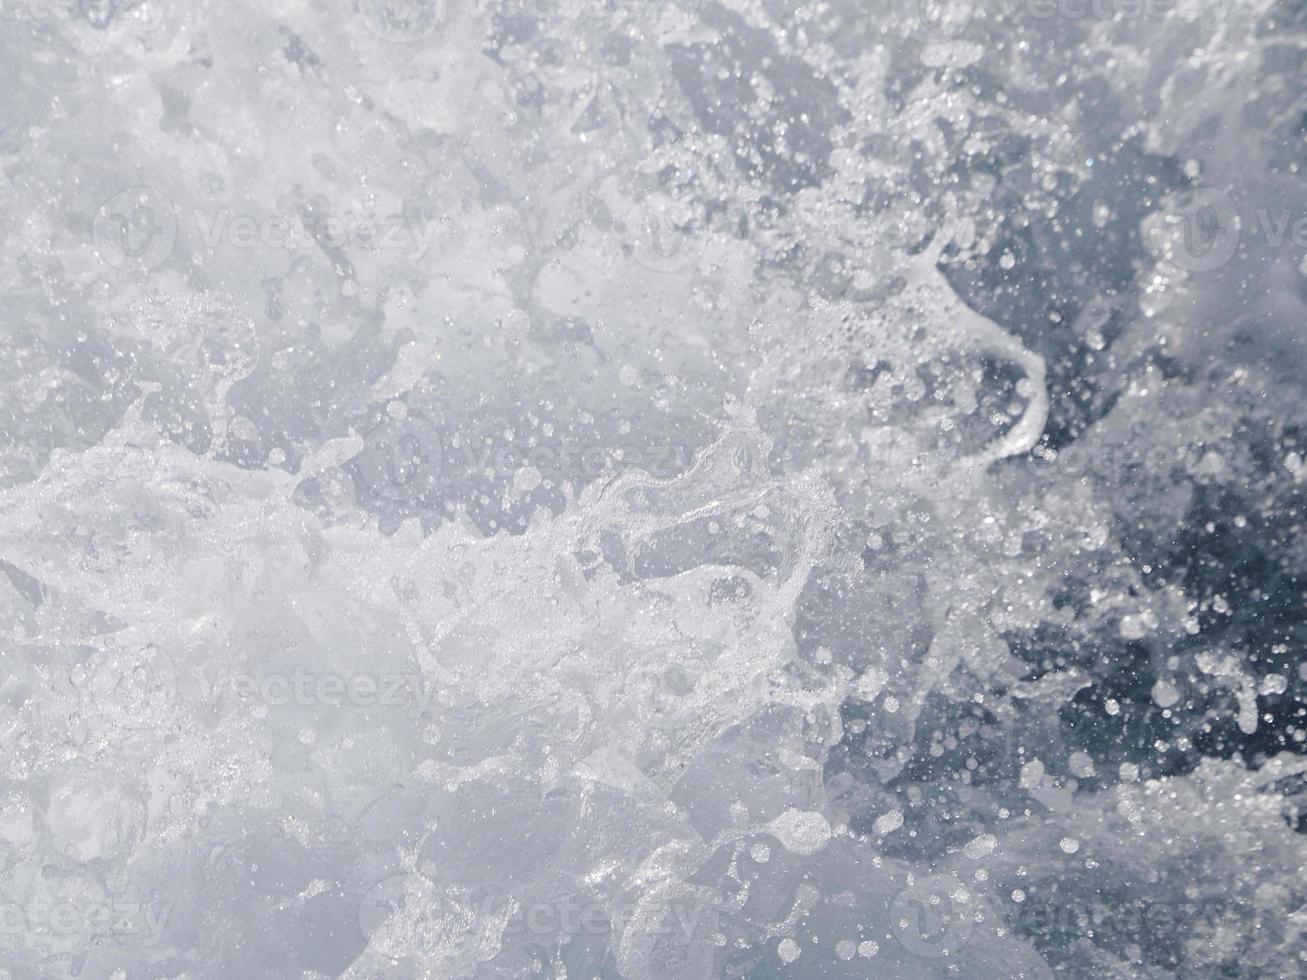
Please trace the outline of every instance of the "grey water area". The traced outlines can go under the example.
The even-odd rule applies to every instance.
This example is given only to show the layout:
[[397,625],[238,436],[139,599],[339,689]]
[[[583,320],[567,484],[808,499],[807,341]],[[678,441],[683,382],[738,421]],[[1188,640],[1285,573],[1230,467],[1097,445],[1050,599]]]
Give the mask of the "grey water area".
[[915,980],[1297,978],[1307,972],[1307,91],[1307,4],[1273,0],[0,0],[0,980]]

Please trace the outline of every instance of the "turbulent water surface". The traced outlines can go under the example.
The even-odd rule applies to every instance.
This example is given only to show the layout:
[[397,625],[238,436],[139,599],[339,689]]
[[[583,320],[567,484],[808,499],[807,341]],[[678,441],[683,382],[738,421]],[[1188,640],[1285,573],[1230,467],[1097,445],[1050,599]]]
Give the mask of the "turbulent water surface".
[[714,980],[718,978],[1296,978],[1307,972],[1307,425],[1307,5],[1289,0],[0,0],[0,930],[0,978],[113,980]]

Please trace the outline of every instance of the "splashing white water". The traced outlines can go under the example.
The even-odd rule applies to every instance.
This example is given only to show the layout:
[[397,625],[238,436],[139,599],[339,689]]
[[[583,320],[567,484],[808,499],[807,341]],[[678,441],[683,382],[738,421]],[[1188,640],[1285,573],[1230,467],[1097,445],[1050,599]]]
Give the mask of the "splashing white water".
[[[1302,732],[1290,613],[1249,614],[1226,594],[1279,610],[1297,568],[1297,437],[1264,404],[1294,416],[1302,292],[1289,215],[1254,223],[1260,205],[1297,194],[1297,158],[1251,135],[1294,131],[1298,42],[1269,1],[1212,20],[1181,9],[1099,18],[1037,12],[747,3],[160,3],[27,4],[0,22],[0,149],[6,328],[0,372],[0,627],[7,669],[0,708],[0,976],[483,978],[946,977],[1289,975],[1302,964],[1305,852],[1300,826]],[[1219,528],[1225,544],[1197,563],[1167,548]],[[1207,571],[1270,541],[1280,565]]]

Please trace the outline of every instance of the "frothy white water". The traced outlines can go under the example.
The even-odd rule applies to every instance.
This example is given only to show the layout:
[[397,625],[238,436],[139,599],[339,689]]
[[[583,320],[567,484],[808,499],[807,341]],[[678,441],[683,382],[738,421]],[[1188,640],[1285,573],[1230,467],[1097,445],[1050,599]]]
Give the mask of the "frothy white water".
[[771,3],[212,4],[147,2],[72,10],[30,4],[0,22],[0,160],[6,313],[0,391],[0,628],[6,669],[0,715],[0,968],[11,977],[471,978],[964,977],[1293,975],[1303,950],[1302,736],[1296,603],[1302,278],[1294,243],[1298,42],[1289,8],[1245,3],[1214,19],[1181,9],[1100,18],[973,5],[966,12]]

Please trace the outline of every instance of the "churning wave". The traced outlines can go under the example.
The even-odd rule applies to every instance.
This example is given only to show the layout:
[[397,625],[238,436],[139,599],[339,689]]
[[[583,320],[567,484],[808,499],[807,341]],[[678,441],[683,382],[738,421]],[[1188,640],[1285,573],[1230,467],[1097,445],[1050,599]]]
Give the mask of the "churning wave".
[[1293,977],[1307,969],[1307,616],[1305,600],[1307,201],[1307,6],[1250,0],[0,0],[0,296],[0,978],[246,980]]

